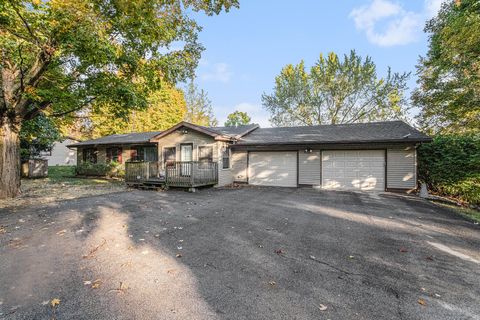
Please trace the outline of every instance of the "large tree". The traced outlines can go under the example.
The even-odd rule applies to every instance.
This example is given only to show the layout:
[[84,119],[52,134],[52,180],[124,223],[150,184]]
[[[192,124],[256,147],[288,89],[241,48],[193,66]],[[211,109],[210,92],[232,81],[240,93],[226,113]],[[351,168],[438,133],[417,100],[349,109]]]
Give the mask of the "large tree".
[[245,125],[250,124],[251,118],[246,112],[238,111],[238,110],[232,113],[231,113],[227,116],[227,120],[224,125],[227,126],[234,126]]
[[273,94],[262,94],[263,106],[271,113],[270,122],[276,126],[287,126],[349,123],[404,118],[407,109],[404,94],[409,74],[392,73],[389,69],[385,77],[378,77],[376,70],[376,66],[369,56],[363,59],[352,50],[349,55],[344,55],[342,60],[334,53],[329,53],[327,57],[321,55],[314,66],[307,72],[303,61],[296,65],[287,65],[276,78]]
[[92,138],[113,134],[136,132],[142,132],[164,130],[183,120],[186,113],[186,105],[182,90],[166,87],[152,93],[148,98],[148,107],[143,110],[131,110],[125,117],[117,118],[111,116],[113,106],[109,104],[94,104],[88,118],[85,131],[89,132]]
[[428,22],[424,30],[430,34],[429,49],[426,56],[421,58],[418,66],[419,84],[413,95],[413,100],[416,107],[420,108],[419,121],[423,128],[433,133],[476,132],[480,132],[480,0],[457,0],[444,3],[437,16]]
[[[132,108],[143,108],[147,106],[146,96],[161,86],[162,80],[173,83],[192,77],[203,47],[196,41],[200,27],[185,13],[190,10],[203,11],[210,16],[239,5],[237,0],[30,0],[0,0],[0,198],[11,197],[18,194],[20,183],[20,171],[19,132],[23,123],[43,113],[50,117],[60,117],[95,103],[108,103],[115,106],[112,116],[122,116],[128,114]],[[181,44],[182,48],[177,50],[169,49],[172,43]]]
[[213,127],[218,125],[218,121],[214,115],[212,106],[211,101],[208,97],[207,93],[203,89],[199,89],[192,79],[185,90],[185,97],[187,109],[184,119],[185,121],[202,126]]

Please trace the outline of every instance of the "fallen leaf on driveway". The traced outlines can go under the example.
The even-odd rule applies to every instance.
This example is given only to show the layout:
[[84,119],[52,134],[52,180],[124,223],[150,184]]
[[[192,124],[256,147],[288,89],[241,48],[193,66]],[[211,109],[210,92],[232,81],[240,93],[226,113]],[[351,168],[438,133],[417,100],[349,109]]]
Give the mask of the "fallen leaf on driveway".
[[62,236],[68,231],[65,229],[62,230],[57,232],[56,234]]
[[402,247],[399,249],[399,252],[405,253],[409,251],[405,248],[403,247]]
[[428,256],[427,255],[426,260],[431,261],[433,261],[434,260],[432,256]]
[[271,286],[275,286],[276,284],[276,282],[274,281],[270,281],[269,284]]
[[276,254],[280,255],[285,253],[282,249],[278,249],[274,251]]
[[92,289],[98,289],[100,287],[101,281],[102,280],[99,279],[95,280],[91,286]]
[[178,253],[176,255],[177,258],[181,258],[182,256],[182,254]]
[[425,306],[426,306],[426,304],[425,300],[421,299],[417,299],[419,300],[417,301],[420,305]]
[[318,308],[319,308],[320,311],[326,311],[327,310],[327,306],[323,305],[324,304],[319,304]]
[[61,299],[55,298],[50,301],[50,305],[54,308],[59,305],[61,301],[59,300]]

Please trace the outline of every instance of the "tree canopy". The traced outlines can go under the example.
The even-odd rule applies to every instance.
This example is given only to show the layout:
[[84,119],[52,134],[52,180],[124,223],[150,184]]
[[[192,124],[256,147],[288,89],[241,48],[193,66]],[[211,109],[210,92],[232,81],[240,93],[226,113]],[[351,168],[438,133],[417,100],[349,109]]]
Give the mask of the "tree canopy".
[[19,132],[23,122],[34,118],[42,113],[49,117],[63,117],[74,111],[89,107],[94,103],[99,105],[110,104],[112,116],[127,116],[131,109],[142,109],[148,106],[147,97],[160,88],[163,82],[174,84],[192,77],[203,49],[197,36],[201,28],[187,13],[191,11],[202,11],[211,16],[238,6],[238,0],[135,0],[1,0],[0,5],[0,86],[1,90],[0,109],[0,198],[17,195],[20,186],[19,149]]
[[234,126],[245,125],[250,124],[251,118],[246,112],[238,111],[234,111],[236,112],[231,113],[227,116],[227,120],[224,125],[227,126]]
[[168,87],[154,92],[148,97],[148,108],[140,110],[132,109],[125,117],[119,118],[113,118],[111,115],[113,106],[108,104],[94,105],[88,118],[89,121],[87,130],[92,138],[113,134],[136,132],[158,131],[165,130],[183,120],[186,113],[186,104],[182,90]]
[[414,105],[420,109],[419,122],[424,129],[433,133],[476,132],[480,132],[480,2],[476,0],[457,0],[444,3],[437,16],[427,23],[425,31],[430,33],[429,42],[429,48],[426,56],[421,58],[418,67],[419,80],[418,86],[413,95]]
[[207,93],[203,89],[199,89],[192,79],[185,90],[185,99],[186,103],[187,111],[185,115],[184,120],[191,123],[203,126],[217,126],[218,122],[213,113],[213,109],[211,103],[211,101],[208,97]]
[[280,126],[335,124],[404,118],[407,108],[404,93],[409,74],[391,73],[390,68],[384,78],[377,77],[376,66],[369,56],[364,59],[352,51],[341,59],[333,51],[326,57],[321,54],[314,66],[308,72],[303,61],[296,65],[290,64],[284,67],[275,79],[275,86],[272,94],[262,94],[263,107],[271,113],[270,121],[273,125]]

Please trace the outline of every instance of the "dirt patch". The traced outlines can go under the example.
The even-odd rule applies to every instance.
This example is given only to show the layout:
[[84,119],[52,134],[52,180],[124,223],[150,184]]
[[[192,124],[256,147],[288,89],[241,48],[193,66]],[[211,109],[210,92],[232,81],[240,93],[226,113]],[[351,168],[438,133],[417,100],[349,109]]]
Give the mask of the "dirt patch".
[[116,192],[124,191],[128,188],[120,181],[112,181],[96,179],[82,179],[81,184],[74,181],[70,178],[63,181],[52,181],[48,179],[26,179],[22,180],[21,193],[18,197],[11,199],[0,200],[0,209],[5,209],[10,208],[44,204],[56,201],[66,200],[90,196],[106,194]]

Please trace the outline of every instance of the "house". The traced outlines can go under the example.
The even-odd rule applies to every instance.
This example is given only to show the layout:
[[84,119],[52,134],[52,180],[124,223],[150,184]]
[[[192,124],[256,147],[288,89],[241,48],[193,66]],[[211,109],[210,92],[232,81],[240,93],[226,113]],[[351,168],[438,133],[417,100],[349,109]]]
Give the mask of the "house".
[[54,143],[52,150],[42,152],[40,155],[42,158],[48,160],[48,165],[51,166],[63,165],[72,166],[77,163],[77,157],[76,150],[68,148],[67,146],[79,141],[71,138],[66,138],[65,140]]
[[[152,171],[156,175],[166,170],[172,174],[178,171],[178,176],[191,177],[194,167],[184,167],[188,163],[199,163],[195,172],[205,172],[207,164],[214,164],[216,186],[224,186],[234,182],[254,185],[287,187],[308,186],[316,186],[327,189],[366,190],[411,190],[417,187],[417,171],[416,148],[420,143],[429,142],[430,138],[402,121],[389,121],[369,123],[291,127],[261,128],[256,124],[236,127],[214,127],[210,128],[182,122],[165,131],[114,135],[69,145],[78,150],[77,162],[88,161],[92,162],[125,161],[134,160],[153,163],[159,167]],[[181,167],[175,169],[175,163]]]

